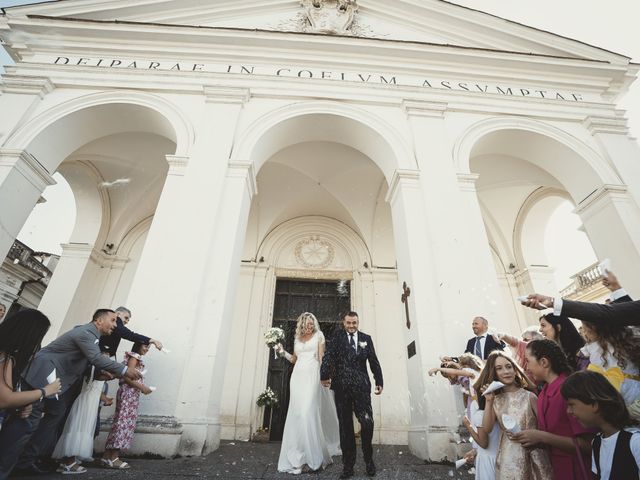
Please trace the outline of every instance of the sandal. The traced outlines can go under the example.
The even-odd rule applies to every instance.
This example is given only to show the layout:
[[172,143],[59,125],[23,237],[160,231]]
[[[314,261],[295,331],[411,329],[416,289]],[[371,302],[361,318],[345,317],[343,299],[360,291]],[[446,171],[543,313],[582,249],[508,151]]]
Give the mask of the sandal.
[[101,461],[103,467],[113,469],[129,469],[130,465],[126,462],[123,461],[118,458],[116,458],[113,460],[102,458]]
[[74,462],[69,465],[64,464],[60,464],[56,472],[64,474],[82,474],[87,472],[86,468],[81,466],[78,462]]

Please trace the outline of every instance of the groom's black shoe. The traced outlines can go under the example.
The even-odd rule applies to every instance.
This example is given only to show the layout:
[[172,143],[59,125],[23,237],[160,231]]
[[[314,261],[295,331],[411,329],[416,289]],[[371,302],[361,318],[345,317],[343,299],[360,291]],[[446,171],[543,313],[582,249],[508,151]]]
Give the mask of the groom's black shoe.
[[373,461],[368,461],[370,462],[366,462],[366,472],[369,477],[372,477],[376,475],[376,469],[375,465]]
[[347,469],[343,470],[340,476],[339,475],[339,479],[347,479],[353,477],[353,470],[345,470]]

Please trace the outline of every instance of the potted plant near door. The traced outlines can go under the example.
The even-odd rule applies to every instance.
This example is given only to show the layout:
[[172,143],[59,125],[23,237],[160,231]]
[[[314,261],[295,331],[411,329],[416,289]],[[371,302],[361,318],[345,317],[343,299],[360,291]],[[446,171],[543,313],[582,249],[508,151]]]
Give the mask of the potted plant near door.
[[[252,440],[255,442],[268,442],[270,434],[273,411],[274,406],[278,404],[278,399],[275,393],[269,386],[257,398],[256,404],[264,410],[265,407],[269,407],[269,425],[267,428],[263,427],[258,428],[254,434]],[[263,414],[259,417],[262,418]]]

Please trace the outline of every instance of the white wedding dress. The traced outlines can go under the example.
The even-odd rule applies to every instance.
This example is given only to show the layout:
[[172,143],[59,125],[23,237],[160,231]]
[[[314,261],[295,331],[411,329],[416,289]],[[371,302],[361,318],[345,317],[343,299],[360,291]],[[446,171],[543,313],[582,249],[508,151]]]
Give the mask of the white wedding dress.
[[332,455],[341,455],[338,420],[332,391],[320,385],[320,365],[318,357],[318,349],[320,342],[324,343],[323,332],[317,332],[306,343],[295,339],[294,350],[297,358],[290,381],[290,399],[278,464],[278,472],[298,474],[302,472],[302,467],[306,465],[313,471],[332,463]]

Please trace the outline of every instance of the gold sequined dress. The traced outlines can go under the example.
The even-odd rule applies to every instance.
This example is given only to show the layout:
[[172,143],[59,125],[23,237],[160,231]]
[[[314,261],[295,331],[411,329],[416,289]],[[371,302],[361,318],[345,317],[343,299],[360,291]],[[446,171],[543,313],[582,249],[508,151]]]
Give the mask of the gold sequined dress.
[[553,480],[553,473],[548,454],[545,448],[526,449],[520,444],[512,441],[504,434],[504,426],[502,422],[502,415],[507,414],[515,418],[521,430],[537,429],[537,415],[532,405],[536,404],[536,395],[521,388],[514,392],[504,392],[496,395],[493,406],[496,417],[502,430],[496,461],[496,480]]

